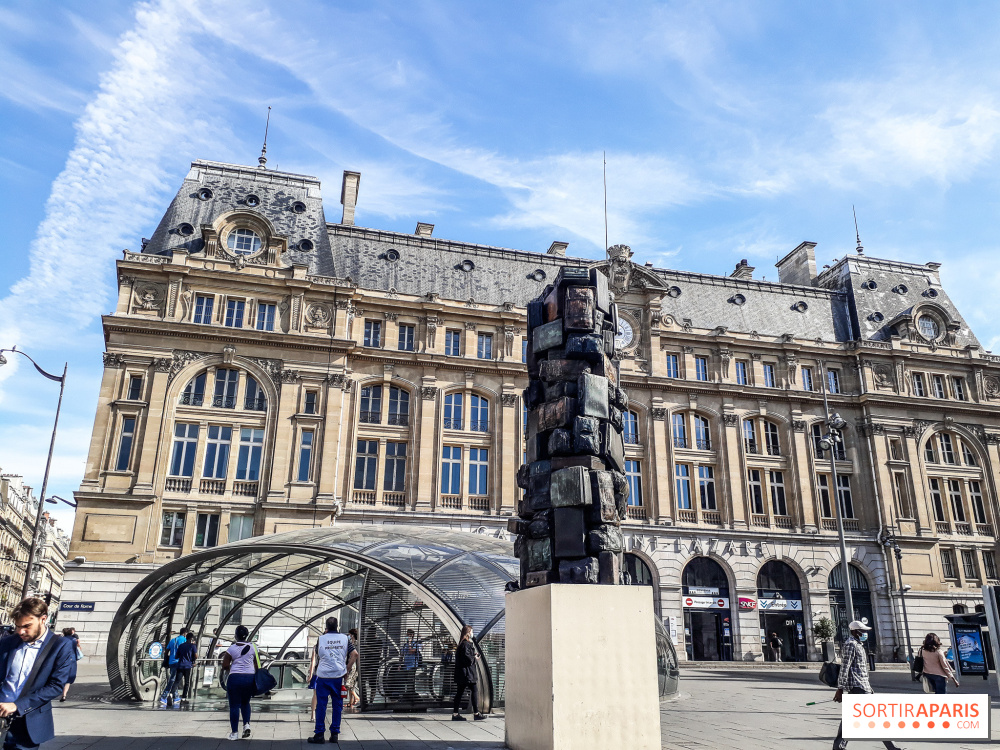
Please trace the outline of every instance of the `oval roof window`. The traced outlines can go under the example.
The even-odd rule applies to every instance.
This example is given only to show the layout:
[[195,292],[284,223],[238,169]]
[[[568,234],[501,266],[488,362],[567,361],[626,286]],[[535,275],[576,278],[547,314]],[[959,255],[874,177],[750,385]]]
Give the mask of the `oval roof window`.
[[205,201],[212,199],[214,195],[213,191],[208,187],[200,189],[197,195],[199,199]]
[[880,312],[877,311],[870,314],[869,319],[870,320],[877,323],[884,321],[884,315]]
[[674,299],[682,295],[682,291],[679,287],[675,286],[671,286],[667,291],[666,295]]
[[546,273],[541,269],[537,269],[527,276],[527,277],[540,282],[546,280]]
[[304,202],[300,201],[295,201],[291,207],[292,211],[298,214],[303,214],[306,210],[306,206]]
[[808,309],[808,305],[805,301],[800,301],[792,305],[792,309],[800,313],[805,313]]
[[906,294],[908,291],[908,287],[904,284],[899,284],[892,290],[899,294]]
[[925,296],[929,298],[937,298],[939,295],[939,291],[933,288],[928,288],[924,293]]
[[745,296],[741,294],[734,294],[729,300],[729,302],[738,306],[741,306],[745,304],[746,300]]
[[257,207],[260,203],[260,199],[257,195],[253,194],[248,194],[245,200],[246,204],[251,207]]
[[314,244],[311,240],[307,239],[302,239],[299,243],[299,250],[307,252],[314,250]]
[[460,265],[460,269],[465,272],[472,272],[475,268],[475,264],[470,259],[464,259]]
[[389,249],[384,256],[387,261],[394,262],[399,260],[400,256],[399,252],[395,249]]
[[179,225],[178,230],[179,233],[184,236],[191,236],[194,232],[194,228],[191,224],[187,223],[183,223]]

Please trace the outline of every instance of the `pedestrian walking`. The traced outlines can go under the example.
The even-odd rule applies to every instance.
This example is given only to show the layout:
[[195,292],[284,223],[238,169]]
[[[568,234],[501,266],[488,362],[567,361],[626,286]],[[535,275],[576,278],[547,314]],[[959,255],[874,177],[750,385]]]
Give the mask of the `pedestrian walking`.
[[960,684],[943,653],[941,639],[934,633],[928,633],[918,654],[923,660],[922,674],[931,684],[936,694],[946,694],[948,678],[952,680],[957,688]]
[[375,626],[370,624],[366,631],[365,640],[361,642],[359,650],[359,669],[361,673],[362,698],[365,705],[369,705],[375,701],[378,685],[378,673],[382,666],[385,649],[385,645],[381,639]]
[[242,714],[243,726],[242,739],[249,739],[251,735],[250,717],[251,713],[250,699],[254,695],[255,683],[254,676],[259,660],[259,656],[256,645],[249,642],[249,630],[241,624],[235,630],[235,642],[222,654],[221,675],[228,675],[225,684],[229,704],[231,732],[228,736],[229,740],[240,740],[239,721]]
[[166,646],[164,656],[164,664],[168,671],[166,683],[160,698],[161,707],[172,706],[176,695],[177,669],[178,669],[177,650],[186,641],[187,627],[181,627],[177,636],[169,640]]
[[[348,708],[356,708],[360,703],[360,698],[358,692],[358,686],[360,667],[360,654],[359,658],[348,672],[344,679],[344,683],[348,691]],[[348,632],[348,636],[352,647],[358,654],[358,630],[352,627]]]
[[0,685],[0,716],[11,720],[3,746],[3,750],[29,750],[55,737],[51,701],[62,694],[64,687],[76,673],[76,661],[73,640],[55,634],[47,626],[48,608],[44,600],[32,597],[22,601],[10,614],[15,626],[15,633],[0,639],[0,671],[3,681]]
[[[870,694],[874,692],[869,683],[869,661],[863,644],[868,638],[867,632],[872,629],[860,621],[853,621],[849,624],[850,636],[843,642],[840,674],[837,690],[833,699],[837,703],[841,703],[843,694]],[[841,721],[833,746],[833,750],[845,750],[848,742],[842,738],[843,725]],[[902,750],[890,740],[884,740],[883,743],[887,750]]]
[[191,673],[197,659],[197,647],[195,643],[196,637],[192,631],[189,631],[186,636],[186,641],[178,649],[177,655],[178,659],[178,684],[182,686],[180,700],[184,702],[188,702],[190,687],[190,679]]
[[400,650],[403,674],[403,698],[411,701],[417,698],[415,683],[417,670],[421,664],[422,658],[421,646],[415,635],[415,630],[410,629],[406,631],[407,638]]
[[472,641],[472,627],[466,624],[463,628],[455,659],[455,672],[456,692],[453,704],[453,721],[468,721],[461,713],[461,702],[467,687],[471,693],[471,706],[474,713],[474,720],[483,720],[487,718],[479,711],[478,672],[476,662],[479,656]]
[[[74,660],[79,661],[83,657],[79,642],[79,638],[76,634],[75,628],[74,627],[63,628],[62,632],[63,636],[72,640],[74,648]],[[63,692],[59,700],[61,702],[65,702],[71,685],[75,682],[76,676],[76,669],[74,669],[67,683],[64,685]]]
[[338,631],[339,624],[337,617],[331,617],[326,620],[326,632],[321,635],[315,648],[317,666],[316,671],[316,691],[317,703],[315,713],[315,734],[306,741],[311,744],[325,744],[325,721],[328,702],[332,703],[332,713],[330,725],[330,742],[338,744],[343,710],[342,682],[345,676],[357,662],[358,655],[349,638]]
[[779,662],[781,661],[781,651],[783,643],[783,639],[779,638],[776,632],[771,632],[769,639],[769,645],[772,657],[772,661]]

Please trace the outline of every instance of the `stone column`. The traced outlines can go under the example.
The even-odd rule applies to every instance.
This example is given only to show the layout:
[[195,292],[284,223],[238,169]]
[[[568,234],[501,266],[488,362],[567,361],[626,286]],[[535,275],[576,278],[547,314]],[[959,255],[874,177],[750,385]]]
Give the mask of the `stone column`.
[[438,402],[440,398],[440,389],[437,385],[434,374],[423,376],[420,395],[419,426],[414,424],[416,444],[419,448],[419,454],[415,456],[421,469],[417,474],[417,485],[414,506],[415,510],[429,511],[433,508],[438,470],[440,450],[439,443],[439,426],[441,421],[438,414]]
[[[934,526],[934,517],[927,485],[927,476],[923,469],[923,460],[917,448],[917,436],[910,427],[904,430],[905,455],[910,457],[909,468],[911,474],[910,478],[913,489],[913,499],[918,528],[922,534],[930,534]],[[946,502],[945,488],[942,483],[943,502]]]
[[797,520],[801,528],[808,533],[815,532],[818,528],[818,522],[816,512],[816,497],[813,484],[813,476],[809,455],[808,440],[805,421],[801,419],[801,414],[792,414],[792,442],[793,479],[797,484],[799,502],[796,505]]
[[[493,464],[496,468],[496,475],[499,479],[500,492],[494,503],[495,509],[499,514],[513,514],[516,510],[519,490],[516,485],[516,472],[509,470],[513,466],[520,466],[522,462],[522,448],[518,441],[519,400],[516,394],[516,386],[512,383],[504,383],[502,387],[501,401],[502,405],[502,419],[497,428],[502,428],[502,432],[497,431],[498,438],[494,442],[494,455]],[[502,467],[508,470],[502,471]]]
[[[283,370],[281,380],[283,384],[280,388],[276,412],[274,441],[271,453],[273,458],[268,479],[267,497],[270,503],[285,497],[287,483],[293,479],[291,472],[295,464],[295,454],[298,447],[297,443],[299,436],[292,418],[296,411],[298,392],[297,379],[292,371]],[[314,435],[314,440],[319,436]]]
[[723,417],[723,446],[719,452],[720,466],[720,475],[725,474],[729,490],[726,494],[730,500],[728,509],[734,528],[741,529],[746,529],[748,525],[747,513],[743,489],[745,482],[745,469],[742,458],[741,443],[740,417],[736,414],[725,413]]
[[649,435],[650,443],[646,462],[650,468],[651,485],[649,495],[651,499],[648,510],[649,518],[658,524],[662,521],[672,521],[675,503],[672,479],[673,467],[671,459],[672,450],[666,425],[667,412],[661,397],[653,397],[649,416]]

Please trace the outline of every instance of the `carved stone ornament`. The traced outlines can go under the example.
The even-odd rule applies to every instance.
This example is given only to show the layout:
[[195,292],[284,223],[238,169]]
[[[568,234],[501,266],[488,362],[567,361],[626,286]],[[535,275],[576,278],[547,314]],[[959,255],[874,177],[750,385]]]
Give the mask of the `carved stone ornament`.
[[751,330],[749,334],[751,339],[758,340],[761,338],[759,333],[755,330]]
[[509,312],[513,311],[515,306],[513,302],[503,302],[502,307],[503,311]]
[[345,310],[350,307],[350,300],[346,299],[338,299],[334,304],[337,309],[341,309]]
[[505,325],[497,328],[499,332],[502,328],[502,332],[504,337],[504,357],[513,357],[514,338],[517,331],[516,327],[512,325]]
[[385,311],[387,312],[383,312],[385,320],[393,322],[396,322],[398,318],[398,313]]
[[516,405],[517,398],[516,394],[508,394],[506,393],[501,395],[501,399],[503,406],[508,407],[512,407]]
[[398,298],[398,290],[394,287],[390,287],[386,293],[387,298],[394,299]]
[[905,437],[911,438],[915,438],[919,437],[919,433],[915,427],[907,425],[902,427],[902,432]]
[[125,360],[123,355],[119,353],[115,353],[105,352],[103,355],[103,365],[107,368],[118,368],[124,365]]
[[918,437],[929,427],[933,424],[933,422],[924,420],[914,420],[914,428]]
[[472,296],[466,301],[465,305],[467,308],[471,308],[475,309],[479,307],[476,301]]
[[327,376],[326,380],[331,386],[339,388],[343,386],[346,378],[346,374],[341,372],[339,373],[332,373]]
[[875,386],[881,389],[889,389],[893,388],[892,369],[888,366],[884,364],[875,364],[872,369]]
[[421,398],[424,400],[431,401],[435,400],[439,391],[439,388],[432,386],[426,386],[421,388]]
[[170,372],[172,362],[172,358],[157,358],[153,364],[155,372],[164,373]]
[[472,331],[476,330],[477,324],[476,322],[468,321],[466,321],[464,325],[466,330],[471,331]]
[[682,346],[682,351],[687,354],[690,354],[694,352],[694,347],[690,346],[685,345],[687,346]]
[[277,385],[280,381],[281,363],[279,360],[266,358],[248,358],[248,360],[261,368],[269,376],[273,383]]
[[134,306],[137,310],[151,311],[160,310],[163,304],[165,297],[165,290],[162,285],[144,282],[138,284],[133,288]]
[[798,432],[805,432],[806,428],[806,422],[803,420],[792,420],[792,427],[793,431]]
[[236,355],[237,351],[236,347],[231,344],[227,344],[223,349],[223,362],[226,364],[233,364],[234,359]]
[[297,382],[301,380],[301,376],[299,371],[290,369],[282,369],[280,373],[280,381],[284,384],[289,384]]
[[306,321],[309,326],[317,328],[328,328],[332,317],[331,311],[326,305],[320,304],[311,304],[307,307],[306,314]]
[[607,254],[609,262],[609,285],[616,295],[624,295],[630,290],[632,273],[632,265],[631,258],[634,254],[627,245],[615,245],[607,249]]
[[693,332],[694,327],[693,326],[693,321],[689,318],[684,318],[681,323],[682,329],[686,332]]
[[739,423],[739,416],[735,414],[723,414],[722,418],[725,425],[731,427],[737,426]]
[[168,383],[172,381],[181,370],[191,363],[206,356],[204,353],[188,351],[178,351],[174,350],[170,370],[170,374],[168,378]]
[[663,407],[653,407],[651,410],[651,415],[653,420],[662,421],[666,419],[667,409]]
[[988,398],[994,399],[1000,397],[1000,379],[994,376],[988,376],[983,379],[983,389]]
[[1000,444],[1000,433],[985,433],[985,442],[988,444]]

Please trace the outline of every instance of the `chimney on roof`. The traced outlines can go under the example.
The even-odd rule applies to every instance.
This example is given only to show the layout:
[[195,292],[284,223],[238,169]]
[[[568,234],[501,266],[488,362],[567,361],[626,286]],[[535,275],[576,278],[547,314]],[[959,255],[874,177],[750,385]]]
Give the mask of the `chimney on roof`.
[[343,214],[341,224],[348,225],[354,225],[355,210],[358,196],[360,181],[360,173],[345,170],[343,174],[343,179],[341,197],[341,202],[343,206]]
[[741,259],[736,266],[734,271],[730,274],[730,277],[738,279],[753,279],[752,273],[756,269],[748,264],[747,259]]
[[423,237],[428,237],[432,236],[434,228],[434,224],[422,222],[418,222],[415,229],[414,234]]
[[565,256],[569,242],[553,241],[546,252],[550,255],[561,256]]
[[779,282],[783,284],[791,284],[805,286],[813,286],[817,275],[817,269],[815,257],[816,242],[805,241],[776,263],[779,274]]

